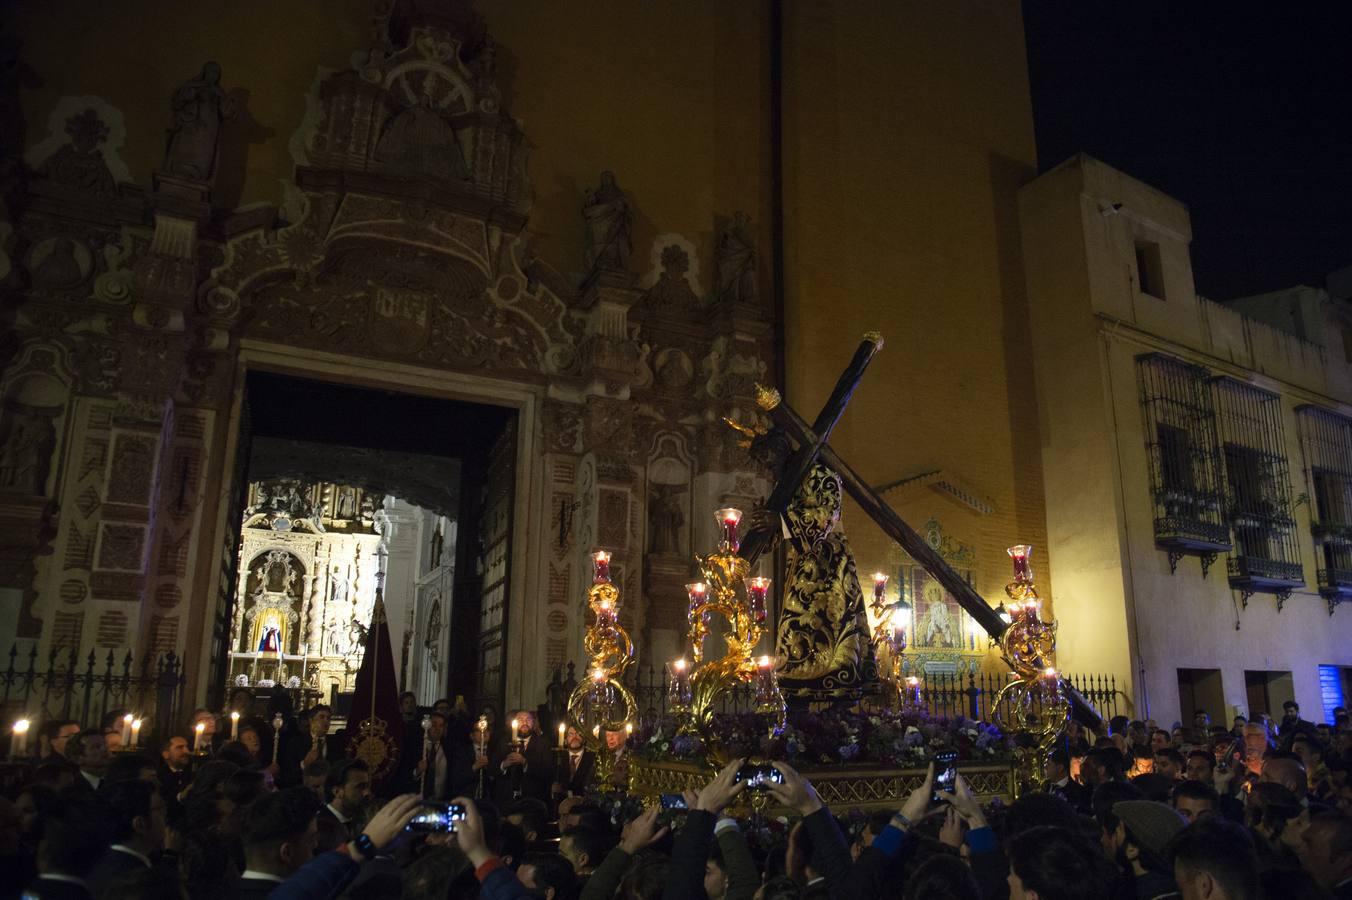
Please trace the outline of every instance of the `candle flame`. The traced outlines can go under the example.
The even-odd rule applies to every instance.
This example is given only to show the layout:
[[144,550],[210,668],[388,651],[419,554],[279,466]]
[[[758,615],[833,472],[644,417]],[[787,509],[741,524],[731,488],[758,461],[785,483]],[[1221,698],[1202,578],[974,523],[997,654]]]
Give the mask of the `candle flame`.
[[19,719],[14,723],[13,730],[15,734],[26,734],[30,727],[30,721],[27,719]]
[[758,662],[759,667],[764,668],[769,668],[772,664],[771,658],[767,655],[763,655]]
[[1057,675],[1056,669],[1050,666],[1045,669],[1045,676],[1049,678],[1055,678]]
[[142,726],[143,720],[139,718],[133,720],[132,724],[133,728],[138,729]]
[[697,583],[687,584],[686,587],[689,594],[703,596],[707,591],[707,585],[701,581]]
[[599,563],[608,563],[611,558],[611,552],[604,550],[596,550],[592,555],[594,560]]
[[123,717],[124,722],[130,723],[134,717],[130,712]]
[[907,678],[907,684],[913,687],[919,684],[919,679],[915,676],[911,676]]
[[884,584],[888,581],[889,576],[882,572],[874,572],[872,576],[875,583],[875,585]]
[[204,732],[205,728],[205,723],[199,721],[195,726],[195,730],[199,735]]
[[627,736],[632,735],[633,729],[633,723],[626,723],[625,728],[625,732]]
[[686,660],[683,658],[679,658],[673,662],[673,668],[677,671],[684,671],[686,667]]
[[717,511],[718,517],[723,521],[734,525],[740,522],[742,515],[742,510],[734,508],[724,508]]
[[606,676],[604,670],[598,668],[593,671],[592,676],[595,681],[600,682],[604,681]]
[[[237,721],[240,717],[240,713],[237,711],[232,711],[230,716],[232,720]],[[125,718],[131,719],[130,715]]]

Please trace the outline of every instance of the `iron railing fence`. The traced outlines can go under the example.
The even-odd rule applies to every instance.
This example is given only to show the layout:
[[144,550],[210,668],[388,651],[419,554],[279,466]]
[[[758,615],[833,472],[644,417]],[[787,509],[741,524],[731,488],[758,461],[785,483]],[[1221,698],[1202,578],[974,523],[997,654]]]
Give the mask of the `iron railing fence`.
[[172,650],[164,653],[147,652],[137,661],[129,649],[120,655],[113,650],[54,647],[42,659],[35,645],[23,652],[16,643],[9,651],[6,667],[0,670],[0,713],[8,733],[14,721],[25,717],[33,723],[29,747],[36,747],[36,728],[40,723],[54,719],[75,721],[85,727],[97,727],[108,712],[124,708],[144,721],[140,735],[141,746],[157,746],[178,723],[182,711],[186,678],[182,658]]

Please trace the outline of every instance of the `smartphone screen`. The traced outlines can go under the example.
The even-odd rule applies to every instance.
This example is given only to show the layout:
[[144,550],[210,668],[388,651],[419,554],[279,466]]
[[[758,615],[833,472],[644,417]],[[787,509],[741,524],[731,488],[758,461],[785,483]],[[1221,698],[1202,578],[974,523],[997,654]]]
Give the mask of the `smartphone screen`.
[[678,794],[661,794],[661,805],[662,809],[673,810],[684,810],[688,809],[687,803],[682,795]]
[[932,801],[936,803],[940,802],[940,793],[953,793],[956,787],[957,765],[957,753],[953,751],[946,751],[935,755],[935,764],[936,768]]
[[455,823],[465,818],[465,810],[463,806],[455,804],[429,802],[421,806],[408,823],[406,830],[417,833],[449,833],[455,831]]

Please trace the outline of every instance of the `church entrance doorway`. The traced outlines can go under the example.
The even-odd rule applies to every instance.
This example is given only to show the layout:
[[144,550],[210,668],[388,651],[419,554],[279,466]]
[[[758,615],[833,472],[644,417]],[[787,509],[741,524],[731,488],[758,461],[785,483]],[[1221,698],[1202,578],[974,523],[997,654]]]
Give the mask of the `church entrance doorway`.
[[506,657],[518,468],[519,409],[312,376],[325,373],[286,373],[259,368],[246,372],[240,397],[234,470],[226,487],[226,546],[207,651],[210,655],[209,689],[217,703],[242,686],[264,695],[286,689],[296,701],[329,703],[341,719],[349,702],[378,594],[384,603],[400,689],[413,691],[422,705],[459,694],[469,703],[501,706],[506,696]]

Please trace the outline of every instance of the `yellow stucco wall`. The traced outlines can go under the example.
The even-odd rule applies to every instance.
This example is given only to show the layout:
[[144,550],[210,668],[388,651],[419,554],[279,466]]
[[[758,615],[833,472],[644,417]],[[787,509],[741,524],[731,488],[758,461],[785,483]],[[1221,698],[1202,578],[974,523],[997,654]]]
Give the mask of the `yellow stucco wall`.
[[[788,4],[786,51],[786,144],[787,397],[810,420],[865,331],[879,330],[887,340],[835,434],[834,444],[867,480],[880,485],[937,468],[991,500],[995,512],[984,516],[928,488],[889,497],[915,526],[937,516],[948,534],[977,550],[977,588],[993,601],[1011,574],[1004,547],[1021,541],[1038,545],[1039,578],[1048,586],[1040,467],[1015,192],[1035,171],[1035,150],[1021,20],[1017,4],[907,4],[901,16],[893,3]],[[845,517],[861,568],[867,571],[887,561],[883,537],[852,507]]]
[[[589,1],[577,3],[480,3],[489,30],[499,44],[498,64],[505,105],[521,122],[533,146],[529,170],[536,197],[530,223],[541,257],[565,273],[584,271],[585,228],[579,211],[584,191],[594,188],[601,170],[612,169],[636,206],[634,268],[650,269],[649,249],[656,234],[677,231],[694,241],[701,254],[701,281],[708,286],[714,216],[744,209],[763,227],[768,217],[768,90],[763,69],[767,24],[762,3]],[[331,70],[349,67],[353,52],[369,45],[372,0],[242,0],[226,4],[191,4],[146,0],[111,5],[58,0],[48,3],[15,5],[5,14],[4,27],[24,37],[23,57],[35,72],[35,84],[22,93],[30,146],[45,137],[47,114],[62,95],[99,95],[123,112],[128,130],[122,154],[136,183],[147,185],[162,156],[171,93],[211,58],[223,65],[223,85],[241,107],[237,118],[223,130],[221,164],[214,195],[219,207],[281,202],[293,162],[288,146],[305,113],[305,98],[321,66]]]

